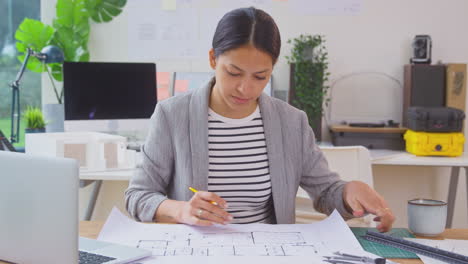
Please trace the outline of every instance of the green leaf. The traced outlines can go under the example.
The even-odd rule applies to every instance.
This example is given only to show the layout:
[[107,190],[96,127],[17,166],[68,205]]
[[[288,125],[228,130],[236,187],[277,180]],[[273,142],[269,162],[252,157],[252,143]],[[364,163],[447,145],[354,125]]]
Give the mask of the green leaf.
[[72,28],[81,23],[87,22],[89,17],[89,13],[86,7],[86,0],[58,0],[56,6],[56,17],[54,23],[57,23],[62,26]]
[[91,17],[93,21],[98,23],[111,21],[113,18],[121,13],[123,8],[126,4],[127,0],[86,0],[86,4],[89,11]]
[[[42,23],[42,22],[37,20],[25,18],[18,28],[15,33],[15,37],[17,41],[16,44],[17,49],[20,53],[18,59],[23,62],[28,48],[32,49],[35,52],[40,52],[45,46],[49,45],[50,42],[54,33],[54,29],[51,27]],[[28,63],[27,68],[32,71],[37,72],[43,72],[44,68],[43,64],[35,57],[30,57]]]
[[[74,33],[74,31],[69,28],[59,26],[55,33],[53,38],[51,42],[55,45],[61,48],[64,53],[65,61],[89,61],[89,52],[87,48],[87,41],[88,40],[84,41],[78,37],[79,35]],[[52,74],[53,78],[58,81],[63,81],[62,70],[62,65],[51,65]]]
[[[68,31],[66,35],[69,40],[71,40],[71,43],[80,43],[78,44],[73,44],[76,46],[83,45],[87,45],[89,37],[90,28],[89,23],[89,13],[86,4],[86,0],[58,0],[56,7],[57,17],[53,22],[54,28],[58,31],[62,31],[60,34],[64,36],[64,31]],[[58,38],[62,40],[64,38]],[[54,41],[58,43],[58,40]],[[66,44],[62,45],[65,46]]]
[[66,28],[58,28],[55,33],[52,42],[53,43],[62,49],[64,53],[65,61],[89,61],[89,52],[87,48],[87,42],[83,43],[80,39],[77,39],[75,34],[71,31]]
[[[34,57],[30,57],[28,61],[27,68],[28,69],[34,72],[41,73],[45,71],[44,64],[36,58]],[[23,62],[25,58],[25,55],[20,55],[17,57],[20,62]]]
[[73,39],[73,32],[70,31],[63,27],[57,29],[54,35],[52,42],[54,44],[61,48],[64,53],[65,62],[66,61],[73,61],[74,56],[75,52],[75,47]]
[[84,48],[86,47],[84,46],[79,46],[76,50],[76,56],[75,54],[76,61],[81,61],[85,62],[90,60],[89,59],[90,55],[88,50]]
[[74,23],[74,18],[73,14],[74,8],[74,1],[72,0],[58,0],[56,6],[56,17],[54,20],[54,27],[56,23],[57,24],[68,27],[72,27]]
[[73,24],[76,25],[83,23],[89,24],[89,20],[90,14],[87,8],[86,0],[74,0],[75,5],[74,3],[73,15]]
[[[61,48],[64,53],[65,61],[89,61],[89,53],[87,50],[87,46],[90,32],[89,17],[90,15],[87,8],[87,4],[86,0],[57,0],[56,11],[57,17],[53,20],[53,24],[55,31],[51,43]],[[58,81],[63,81],[62,68],[62,64],[50,65],[52,77]]]

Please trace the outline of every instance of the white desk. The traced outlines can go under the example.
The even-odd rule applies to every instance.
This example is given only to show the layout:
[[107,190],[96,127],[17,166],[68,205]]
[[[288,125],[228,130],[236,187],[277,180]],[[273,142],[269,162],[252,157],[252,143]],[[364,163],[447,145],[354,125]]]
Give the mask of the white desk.
[[[454,208],[459,176],[460,168],[463,167],[467,178],[467,191],[468,189],[468,152],[459,157],[419,157],[402,151],[400,154],[396,152],[390,155],[386,156],[377,157],[372,160],[372,165],[389,165],[412,166],[422,166],[445,167],[451,167],[451,174],[447,200],[448,208],[447,222],[446,227],[451,228],[453,220]],[[467,193],[467,202],[468,200],[468,191]]]
[[81,172],[80,170],[80,180],[107,180],[122,181],[126,181],[130,180],[133,175],[134,171],[134,169],[125,169],[123,170],[111,170],[99,172]]
[[[457,189],[459,176],[459,172],[461,167],[465,168],[465,172],[467,177],[467,191],[468,189],[468,152],[459,157],[418,157],[403,151],[377,150],[371,150],[372,166],[387,165],[410,166],[426,166],[451,167],[451,174],[447,201],[448,205],[447,228],[451,228],[453,220],[454,208]],[[85,216],[85,220],[90,220],[92,215],[102,182],[103,180],[126,181],[130,180],[133,174],[134,169],[127,169],[125,170],[114,170],[99,172],[80,172],[80,186],[84,187],[94,182],[93,190],[90,198]],[[468,191],[467,193],[467,202],[468,200]]]

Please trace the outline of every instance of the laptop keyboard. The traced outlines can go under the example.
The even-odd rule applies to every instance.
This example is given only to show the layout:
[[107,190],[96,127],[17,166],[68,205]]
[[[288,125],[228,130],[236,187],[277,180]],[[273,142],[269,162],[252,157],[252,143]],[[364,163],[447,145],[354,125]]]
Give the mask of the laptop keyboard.
[[105,263],[111,261],[116,259],[114,258],[113,258],[101,255],[89,253],[87,252],[79,251],[79,264],[98,264]]

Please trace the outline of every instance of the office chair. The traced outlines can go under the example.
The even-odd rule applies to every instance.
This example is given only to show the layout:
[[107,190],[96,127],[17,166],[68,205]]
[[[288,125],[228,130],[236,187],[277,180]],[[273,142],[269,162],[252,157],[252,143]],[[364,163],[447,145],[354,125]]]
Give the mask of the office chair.
[[[331,170],[338,173],[343,180],[348,181],[359,180],[373,187],[373,182],[370,153],[368,149],[362,146],[342,146],[340,147],[328,146],[326,147],[320,147],[327,160]],[[296,223],[309,223],[315,221],[324,219],[326,215],[319,213],[313,209],[313,202],[302,188],[299,188],[296,200]],[[350,225],[354,226],[375,227],[375,222],[372,221],[373,216],[369,215],[365,217],[349,220]]]

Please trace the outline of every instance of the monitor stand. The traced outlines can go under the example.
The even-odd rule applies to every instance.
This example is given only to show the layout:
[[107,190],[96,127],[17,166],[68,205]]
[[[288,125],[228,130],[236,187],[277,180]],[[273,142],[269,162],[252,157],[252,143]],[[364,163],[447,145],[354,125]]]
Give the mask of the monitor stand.
[[118,133],[119,129],[119,121],[117,120],[108,120],[107,127],[107,131],[111,132],[112,133]]

